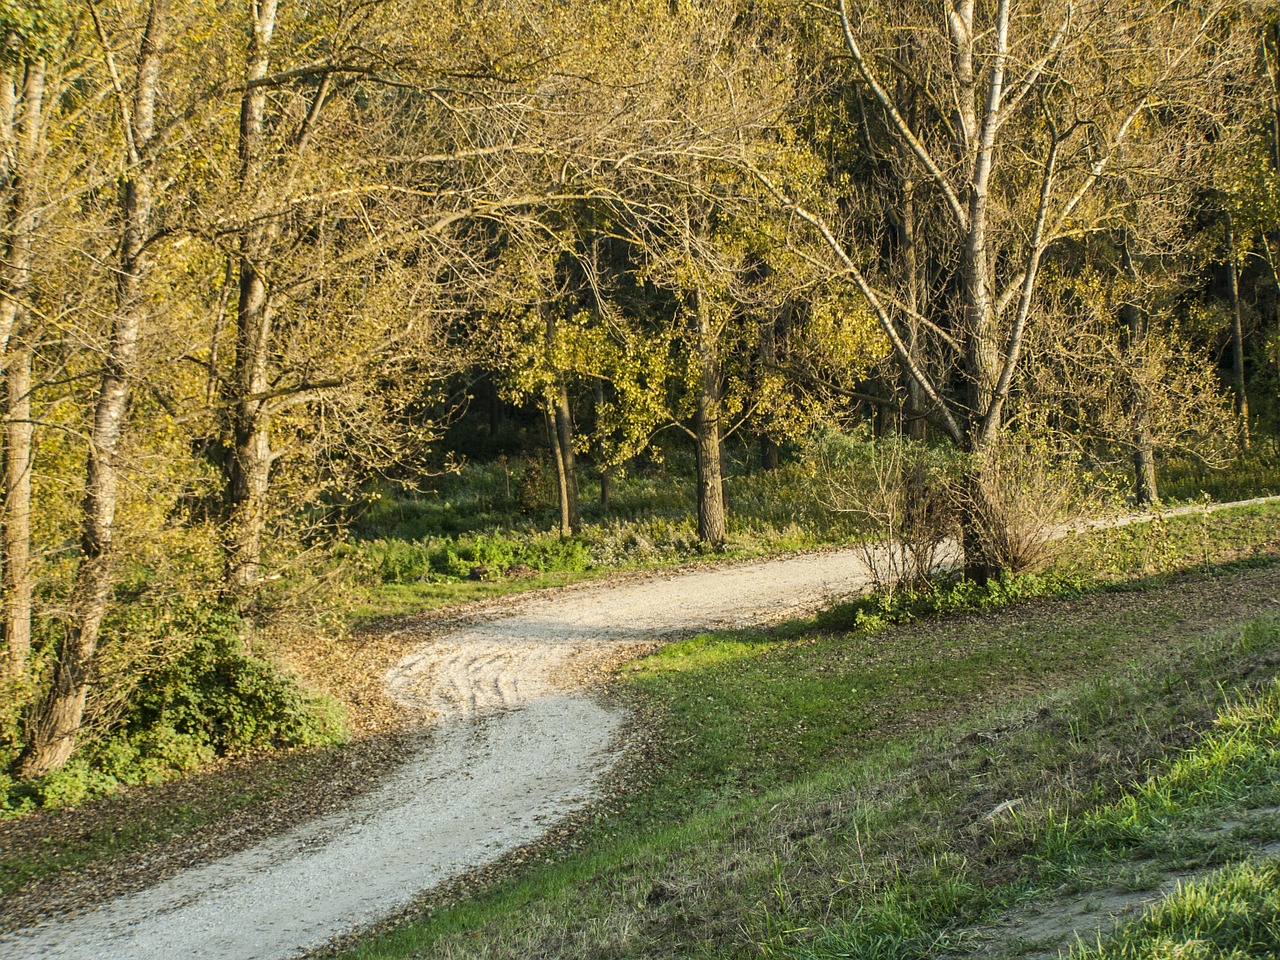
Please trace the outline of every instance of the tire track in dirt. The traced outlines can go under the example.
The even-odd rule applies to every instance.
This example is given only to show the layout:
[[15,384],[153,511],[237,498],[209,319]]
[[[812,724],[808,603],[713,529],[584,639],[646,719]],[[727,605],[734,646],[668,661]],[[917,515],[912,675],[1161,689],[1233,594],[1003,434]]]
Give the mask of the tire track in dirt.
[[273,960],[296,957],[402,909],[428,889],[536,840],[551,824],[593,799],[601,777],[618,757],[625,712],[595,700],[588,689],[603,665],[619,662],[674,636],[713,629],[771,623],[812,612],[830,599],[865,589],[868,576],[856,550],[843,550],[670,575],[637,582],[598,586],[524,601],[495,619],[422,640],[385,677],[394,698],[433,717],[413,755],[348,809],[309,821],[243,851],[182,871],[160,884],[85,911],[0,936],[0,954],[8,960],[170,960],[177,957],[225,960]]

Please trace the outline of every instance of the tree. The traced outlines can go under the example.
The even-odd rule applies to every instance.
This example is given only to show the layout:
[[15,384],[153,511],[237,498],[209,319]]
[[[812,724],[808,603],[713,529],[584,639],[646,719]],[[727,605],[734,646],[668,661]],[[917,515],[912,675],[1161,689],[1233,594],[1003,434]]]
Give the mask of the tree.
[[[1038,322],[1041,268],[1069,238],[1123,227],[1135,210],[1111,189],[1115,176],[1142,177],[1153,154],[1211,143],[1230,100],[1224,93],[1246,59],[1242,31],[1231,28],[1237,10],[1227,3],[1159,6],[1001,0],[987,7],[960,0],[940,6],[909,4],[857,16],[843,0],[838,7],[839,28],[859,89],[888,153],[901,157],[899,196],[910,195],[919,215],[933,224],[928,254],[944,281],[930,286],[922,306],[916,271],[902,264],[912,247],[900,244],[883,257],[840,230],[834,216],[804,199],[780,177],[748,160],[781,205],[813,229],[874,312],[904,373],[923,395],[929,418],[949,441],[971,456],[962,521],[966,575],[984,580],[1002,565],[987,529],[993,511],[983,501],[982,471],[1007,426],[1007,406],[1017,386],[1029,326]],[[933,360],[927,365],[912,346],[912,331],[930,330]],[[847,208],[857,208],[860,196],[851,187],[839,200]],[[904,61],[903,36],[910,36],[910,60]]]
[[151,260],[152,218],[156,195],[154,175],[157,106],[168,15],[168,0],[150,0],[127,89],[117,73],[110,41],[95,8],[90,6],[107,61],[118,106],[124,161],[121,179],[119,259],[111,340],[107,351],[94,410],[90,436],[79,566],[73,591],[71,623],[58,653],[53,683],[36,713],[19,767],[22,776],[36,776],[63,765],[73,751],[84,711],[101,625],[110,597],[118,481],[118,460],[143,324],[147,313],[143,290]]

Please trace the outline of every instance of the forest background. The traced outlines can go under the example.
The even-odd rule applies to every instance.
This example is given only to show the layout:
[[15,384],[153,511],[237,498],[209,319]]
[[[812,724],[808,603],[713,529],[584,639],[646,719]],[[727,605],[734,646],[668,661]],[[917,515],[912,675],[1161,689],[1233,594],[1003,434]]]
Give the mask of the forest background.
[[71,803],[120,784],[162,779],[228,753],[343,737],[342,709],[280,666],[284,639],[340,633],[360,617],[624,567],[891,537],[907,546],[881,584],[929,589],[939,544],[955,536],[972,582],[1037,567],[1055,524],[1102,504],[1269,492],[1276,484],[1280,366],[1280,25],[1268,4],[994,0],[836,8],[783,2],[449,3],[430,1],[252,3],[2,1],[0,351],[4,382],[0,791],[7,812]]

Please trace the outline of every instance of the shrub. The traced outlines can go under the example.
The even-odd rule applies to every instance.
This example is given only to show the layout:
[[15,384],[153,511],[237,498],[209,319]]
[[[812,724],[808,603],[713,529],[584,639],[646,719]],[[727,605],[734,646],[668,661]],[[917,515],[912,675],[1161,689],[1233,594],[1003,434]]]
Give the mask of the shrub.
[[[78,752],[62,768],[30,782],[0,778],[0,815],[15,816],[38,807],[53,809],[71,806],[126,786],[158,782],[186,772],[217,757],[261,749],[335,743],[345,735],[343,713],[335,701],[310,695],[271,662],[244,651],[242,620],[225,605],[210,600],[160,608],[134,605],[128,623],[139,631],[137,643],[165,648],[169,654],[152,658],[128,691],[120,691],[112,712],[96,717],[97,737],[88,736]],[[162,645],[144,635],[148,630],[167,634]],[[150,610],[152,623],[143,623],[142,610]]]
[[986,449],[970,457],[961,479],[953,485],[954,495],[967,528],[966,550],[979,543],[987,566],[994,571],[1007,570],[1016,573],[1037,572],[1047,567],[1054,557],[1058,531],[1069,520],[1083,515],[1090,496],[1083,483],[1084,473],[1075,454],[1057,448],[1043,436],[1027,432],[1008,434]]
[[951,493],[957,471],[957,458],[948,452],[900,437],[866,440],[833,433],[826,437],[820,447],[821,472],[833,509],[856,516],[870,537],[862,542],[862,554],[878,590],[890,594],[902,587],[926,588],[939,568],[943,546],[956,533],[956,519]]
[[342,736],[340,717],[330,703],[309,696],[290,678],[270,663],[244,652],[239,618],[224,608],[197,612],[201,626],[182,655],[142,677],[125,725],[126,734],[151,748],[152,754],[167,751],[175,757],[206,747],[218,756],[247,750],[334,742]]

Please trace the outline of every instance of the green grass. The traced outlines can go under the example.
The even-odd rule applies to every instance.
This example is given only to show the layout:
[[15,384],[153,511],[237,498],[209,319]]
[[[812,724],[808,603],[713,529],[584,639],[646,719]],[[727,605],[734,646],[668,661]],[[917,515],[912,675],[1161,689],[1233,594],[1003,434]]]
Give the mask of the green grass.
[[[810,466],[792,463],[774,471],[749,473],[741,466],[732,468],[726,482],[729,541],[724,549],[710,553],[697,541],[692,463],[677,454],[664,463],[622,473],[612,479],[609,509],[599,507],[597,480],[583,470],[581,497],[584,527],[578,536],[562,539],[552,531],[556,526],[551,478],[532,461],[502,461],[468,465],[455,474],[439,477],[433,491],[371,490],[365,511],[353,523],[348,541],[333,552],[329,566],[343,577],[350,618],[361,621],[601,577],[621,570],[666,568],[709,559],[742,559],[845,542],[867,533],[851,516],[829,511]],[[516,564],[527,569],[515,580],[506,574]]]
[[[344,582],[338,594],[350,620],[361,622],[602,577],[623,570],[666,568],[709,559],[741,559],[855,541],[869,534],[850,514],[833,513],[825,506],[815,474],[803,464],[791,464],[776,471],[734,476],[729,479],[729,544],[711,557],[697,541],[692,486],[676,466],[657,467],[615,480],[617,493],[607,514],[584,493],[584,528],[578,536],[563,540],[551,532],[554,517],[544,506],[521,511],[519,496],[522,465],[470,465],[458,474],[440,478],[440,489],[433,493],[379,495],[352,529],[352,537],[333,551],[329,564]],[[1062,559],[1046,574],[1006,582],[1008,601],[1061,593],[1079,582],[1130,581],[1136,576],[1221,563],[1270,543],[1280,547],[1280,505],[1267,505],[1222,517],[1205,515],[1173,518],[1069,539]],[[894,597],[895,612],[860,606],[864,617],[920,616],[973,605],[974,598],[946,592]],[[506,574],[516,564],[526,569],[518,578]],[[979,599],[990,606],[995,596]]]
[[[1211,729],[1190,751],[1172,760],[1165,771],[1129,792],[1119,802],[1071,821],[1055,824],[1045,839],[1046,858],[1064,873],[1104,856],[1146,857],[1178,845],[1181,832],[1196,837],[1206,812],[1216,813],[1235,806],[1252,809],[1280,804],[1280,680],[1256,697],[1224,708]],[[1240,637],[1242,647],[1269,647],[1280,641],[1280,622],[1259,620],[1245,628]]]
[[1261,960],[1271,960],[1280,954],[1280,858],[1242,862],[1221,870],[1204,881],[1188,884],[1147,912],[1142,919],[1094,947],[1085,947],[1072,951],[1073,960]]
[[[1238,633],[1186,632],[1186,590],[1208,577],[1227,577],[1274,557],[1280,508],[1271,505],[1075,537],[1059,567],[1036,580],[938,596],[879,619],[871,630],[843,612],[772,631],[706,635],[672,645],[623,673],[620,691],[653,723],[642,750],[619,774],[619,789],[566,844],[529,853],[513,878],[356,950],[351,956],[807,956],[838,955],[842,941],[866,952],[897,924],[916,924],[894,949],[933,951],[965,925],[1031,892],[1041,869],[1036,847],[1051,818],[1103,806],[1219,707],[1253,683],[1249,665],[1276,648],[1274,636],[1241,644]],[[148,846],[148,833],[180,834],[219,815],[219,805],[269,802],[270,790],[251,777],[215,801],[150,813],[134,822],[122,807],[120,825],[60,839],[51,855],[28,849],[3,864],[7,875],[45,875]],[[985,813],[1012,796],[1024,798],[1014,830],[996,835],[985,825]],[[465,582],[451,587],[498,591],[515,581]],[[871,917],[866,904],[874,901],[903,915]],[[865,936],[851,925],[861,915],[870,925]],[[1108,583],[1129,592],[1092,594]],[[1071,882],[1091,882],[1082,868]]]
[[[1137,784],[1220,708],[1253,690],[1261,657],[1274,661],[1280,639],[1273,621],[1208,633],[1190,622],[1215,596],[1218,621],[1236,616],[1211,583],[1165,578],[1127,592],[1008,605],[1003,613],[958,615],[852,633],[828,623],[793,624],[776,631],[705,635],[669,646],[623,673],[623,690],[657,720],[662,736],[646,745],[648,761],[628,773],[633,789],[578,832],[575,842],[522,865],[514,878],[360,946],[347,957],[929,957],[963,941],[965,929],[1057,882],[1044,863],[1052,826],[1121,800],[1123,784]],[[1012,813],[991,821],[989,812],[1014,799]],[[1185,528],[1193,567],[1198,528]],[[1078,869],[1073,884],[1092,882]]]
[[1208,468],[1200,460],[1176,458],[1161,463],[1158,472],[1158,483],[1161,496],[1168,501],[1197,501],[1206,496],[1216,501],[1223,502],[1280,494],[1280,448],[1273,437],[1263,436],[1257,438],[1251,450],[1243,452],[1224,468]]

